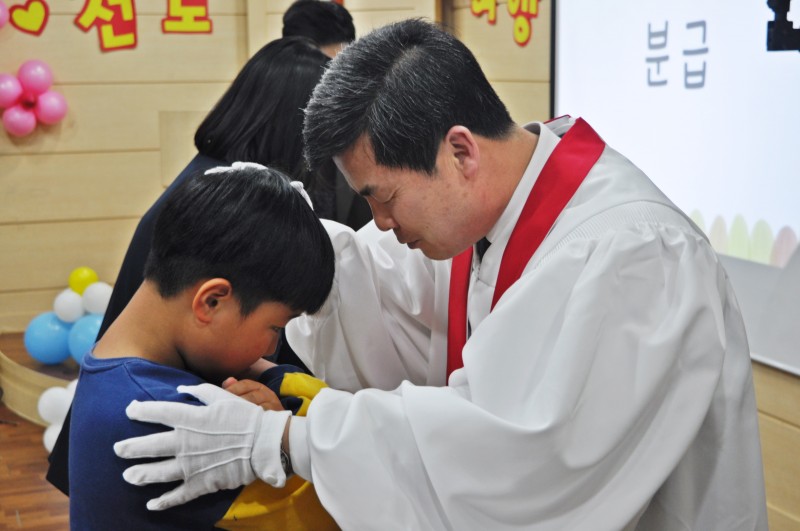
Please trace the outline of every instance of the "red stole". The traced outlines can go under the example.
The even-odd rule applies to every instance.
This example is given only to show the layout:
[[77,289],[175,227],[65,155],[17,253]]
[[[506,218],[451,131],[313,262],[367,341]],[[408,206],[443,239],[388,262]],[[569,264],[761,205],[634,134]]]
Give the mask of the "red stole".
[[[561,139],[545,164],[528,197],[504,251],[491,304],[492,309],[507,289],[519,279],[525,267],[559,216],[603,151],[605,143],[585,121],[579,118]],[[471,247],[452,259],[448,311],[447,378],[453,371],[463,367],[462,351],[467,339],[467,305],[473,248]]]

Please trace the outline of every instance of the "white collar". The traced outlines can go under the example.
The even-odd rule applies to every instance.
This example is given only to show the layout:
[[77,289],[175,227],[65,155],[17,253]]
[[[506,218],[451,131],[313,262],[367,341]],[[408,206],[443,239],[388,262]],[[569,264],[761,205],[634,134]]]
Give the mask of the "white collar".
[[500,249],[504,249],[516,224],[529,195],[546,162],[560,140],[558,136],[551,131],[549,127],[543,125],[539,122],[533,122],[523,126],[527,130],[540,136],[531,159],[506,207],[498,220],[485,237],[493,244],[487,253],[495,254]]

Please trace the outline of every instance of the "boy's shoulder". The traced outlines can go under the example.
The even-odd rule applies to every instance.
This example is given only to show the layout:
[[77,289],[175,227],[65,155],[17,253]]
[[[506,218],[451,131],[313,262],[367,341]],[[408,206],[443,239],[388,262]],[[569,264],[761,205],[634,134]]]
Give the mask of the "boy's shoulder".
[[126,388],[128,393],[135,396],[130,398],[190,402],[197,402],[193,397],[177,392],[176,388],[180,385],[196,385],[204,382],[200,377],[188,371],[156,363],[140,358],[131,357],[107,359],[101,359],[87,354],[82,363],[80,385],[105,388],[112,385],[116,387],[118,393]]
[[177,385],[192,385],[203,382],[199,377],[189,372],[158,364],[139,358],[98,359],[87,355],[84,359],[73,405],[69,436],[70,521],[74,529],[112,529],[121,527],[125,529],[210,529],[226,512],[240,490],[227,490],[208,495],[168,511],[151,512],[146,509],[146,502],[163,494],[172,487],[157,484],[139,487],[125,483],[122,473],[131,463],[117,457],[113,450],[114,443],[124,439],[156,433],[168,429],[162,425],[133,421],[127,418],[124,410],[132,400],[162,400],[199,404],[195,397],[177,392]]

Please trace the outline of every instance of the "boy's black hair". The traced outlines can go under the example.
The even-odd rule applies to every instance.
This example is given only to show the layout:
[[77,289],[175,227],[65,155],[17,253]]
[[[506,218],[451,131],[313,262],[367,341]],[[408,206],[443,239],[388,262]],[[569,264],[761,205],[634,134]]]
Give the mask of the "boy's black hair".
[[302,154],[303,109],[329,61],[312,40],[302,37],[291,37],[274,40],[265,45],[247,62],[224,94],[197,129],[194,139],[196,147],[201,154],[230,163],[237,161],[250,161],[274,168],[307,185],[318,178],[307,176]]
[[326,0],[297,0],[284,12],[282,36],[286,37],[291,36],[303,36],[312,39],[320,46],[352,42],[355,38],[355,30],[352,17],[345,7],[334,2]]
[[437,152],[446,133],[454,125],[463,125],[474,133],[489,138],[505,138],[512,130],[514,124],[506,108],[486,78],[473,54],[457,39],[436,25],[419,19],[409,19],[376,29],[347,47],[333,59],[307,105],[304,132],[306,160],[311,168],[319,167],[332,157],[343,154],[365,133],[370,141],[378,164],[392,168],[402,168],[434,174]]
[[334,273],[334,255],[329,237],[315,213],[283,174],[270,168],[239,167],[220,173],[198,174],[187,180],[170,195],[156,221],[152,246],[145,269],[145,278],[155,283],[161,295],[166,298],[172,297],[201,280],[212,278],[228,279],[245,317],[264,302],[281,302],[298,312],[314,313],[322,306],[331,289]]

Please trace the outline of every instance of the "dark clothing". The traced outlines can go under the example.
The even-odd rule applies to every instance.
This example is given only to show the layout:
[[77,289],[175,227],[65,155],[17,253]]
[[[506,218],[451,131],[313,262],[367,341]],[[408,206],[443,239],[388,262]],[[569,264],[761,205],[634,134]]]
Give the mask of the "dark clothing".
[[348,226],[357,231],[372,219],[372,214],[368,203],[365,198],[351,188],[342,174],[341,174],[332,161],[323,167],[311,177],[308,178],[309,182],[306,187],[313,204],[315,211],[319,218],[332,220]]
[[337,170],[335,190],[335,199],[336,215],[331,219],[348,226],[354,230],[358,230],[372,219],[372,212],[366,199],[351,189],[342,175]]

